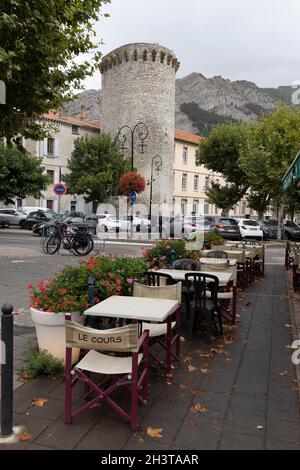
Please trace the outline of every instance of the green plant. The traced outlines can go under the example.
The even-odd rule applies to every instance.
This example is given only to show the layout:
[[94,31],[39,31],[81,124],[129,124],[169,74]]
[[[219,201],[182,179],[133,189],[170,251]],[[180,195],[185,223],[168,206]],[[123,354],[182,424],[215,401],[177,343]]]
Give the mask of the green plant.
[[216,233],[212,232],[205,232],[204,237],[205,241],[210,244],[213,245],[222,245],[224,244],[224,240],[221,236]]
[[[37,287],[31,285],[28,286],[31,292],[30,299],[31,301],[30,306],[39,310],[56,313],[82,312],[90,307],[92,302],[97,303],[107,298],[112,295],[130,295],[134,281],[141,278],[144,272],[149,270],[149,266],[144,258],[115,257],[104,254],[101,256],[93,257],[88,260],[84,260],[77,266],[66,266],[56,274],[52,280],[45,280],[40,282]],[[88,280],[91,275],[95,280],[95,299],[89,299],[88,290]]]
[[191,259],[199,259],[201,256],[201,250],[197,251],[193,251],[187,250],[186,246],[186,242],[183,240],[166,240],[158,242],[156,246],[148,250],[144,251],[144,257],[149,265],[151,269],[156,268],[163,269],[170,268],[173,261],[184,258]]
[[21,366],[21,370],[26,378],[33,378],[39,375],[42,375],[54,378],[57,378],[64,375],[65,367],[62,361],[54,357],[46,351],[40,351],[34,347],[30,344],[27,349],[25,357],[25,363]]

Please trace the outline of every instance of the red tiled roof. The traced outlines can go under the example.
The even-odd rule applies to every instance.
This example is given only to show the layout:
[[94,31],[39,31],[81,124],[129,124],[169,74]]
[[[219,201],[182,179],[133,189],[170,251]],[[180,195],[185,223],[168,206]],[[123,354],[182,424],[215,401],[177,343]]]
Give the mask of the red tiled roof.
[[204,138],[193,134],[192,134],[179,130],[175,130],[175,140],[179,140],[184,142],[191,143],[198,145],[202,139]]
[[91,128],[100,130],[101,128],[100,124],[95,121],[82,120],[82,119],[72,117],[62,116],[57,113],[53,112],[49,112],[45,114],[43,114],[43,117],[47,119],[52,120],[59,122],[72,124],[77,125],[83,127],[89,127]]

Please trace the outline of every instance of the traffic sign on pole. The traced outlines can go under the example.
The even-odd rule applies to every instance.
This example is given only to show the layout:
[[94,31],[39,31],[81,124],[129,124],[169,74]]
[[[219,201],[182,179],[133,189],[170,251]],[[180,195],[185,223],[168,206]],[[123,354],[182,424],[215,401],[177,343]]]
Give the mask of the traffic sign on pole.
[[66,185],[62,183],[59,183],[55,185],[53,189],[55,194],[58,196],[63,196],[67,194],[67,189]]
[[137,201],[137,193],[135,192],[131,192],[130,199],[131,204],[135,204]]

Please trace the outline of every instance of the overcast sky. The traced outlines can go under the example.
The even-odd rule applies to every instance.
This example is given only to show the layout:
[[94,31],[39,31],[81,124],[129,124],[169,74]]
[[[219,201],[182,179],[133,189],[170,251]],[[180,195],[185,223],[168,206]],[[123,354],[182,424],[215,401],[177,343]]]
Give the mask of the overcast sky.
[[[243,79],[255,82],[260,86],[270,86],[289,85],[295,80],[300,79],[300,0],[125,0],[112,0],[110,5],[105,6],[101,12],[110,13],[110,18],[101,18],[96,27],[98,37],[103,39],[104,43],[102,50],[104,54],[121,45],[133,42],[142,42],[159,43],[173,50],[182,64],[177,76],[182,77],[192,72],[199,72],[208,77],[218,75],[235,80]],[[100,72],[86,81],[86,88],[100,88]]]

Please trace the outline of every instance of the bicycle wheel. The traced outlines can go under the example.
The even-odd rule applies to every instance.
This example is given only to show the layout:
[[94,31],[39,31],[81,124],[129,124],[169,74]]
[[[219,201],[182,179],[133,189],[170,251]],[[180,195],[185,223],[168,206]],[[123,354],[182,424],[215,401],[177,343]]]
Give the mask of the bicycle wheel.
[[50,237],[45,239],[44,242],[43,247],[44,253],[50,255],[54,255],[59,249],[61,245],[61,240],[59,237],[55,236],[50,236]]
[[86,240],[77,240],[74,238],[72,243],[71,244],[71,249],[74,255],[79,256],[85,256],[89,254],[94,248],[94,244],[93,240],[90,236],[86,236]]

